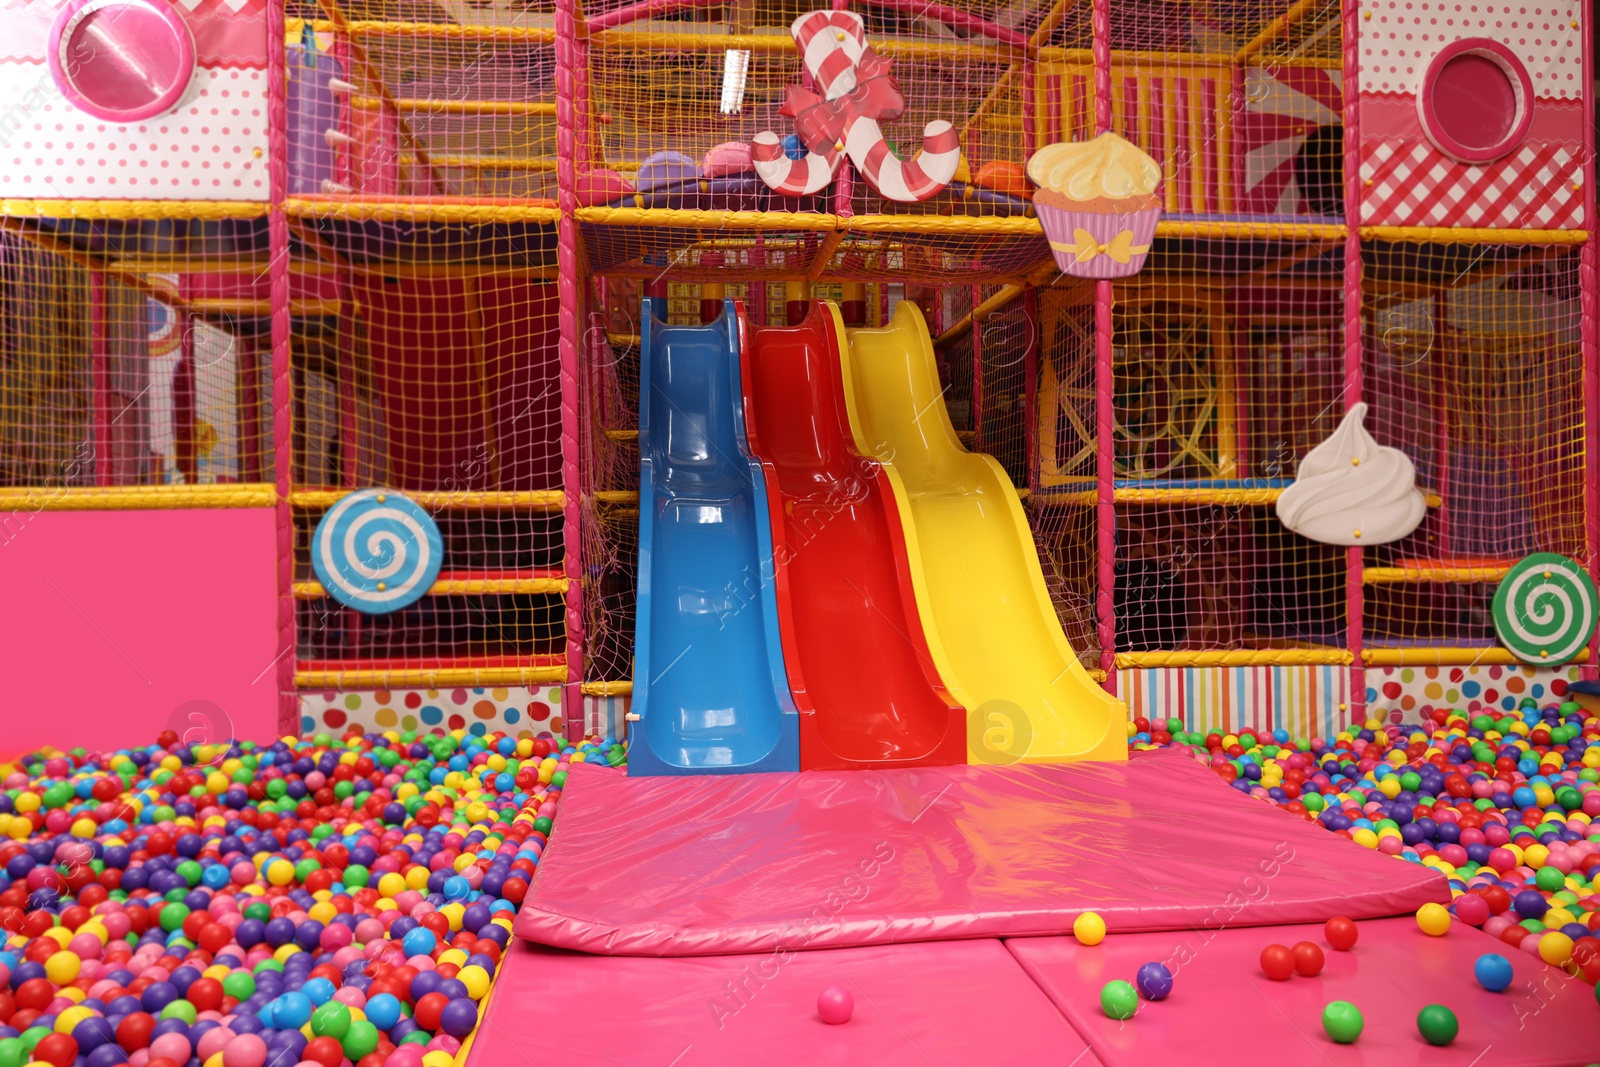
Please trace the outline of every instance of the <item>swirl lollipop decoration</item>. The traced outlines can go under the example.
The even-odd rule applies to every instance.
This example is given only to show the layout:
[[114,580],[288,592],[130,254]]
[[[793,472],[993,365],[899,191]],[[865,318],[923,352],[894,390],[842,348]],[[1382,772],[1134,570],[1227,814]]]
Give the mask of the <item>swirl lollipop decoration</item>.
[[439,529],[429,514],[407,497],[389,490],[368,489],[351,493],[337,502],[321,519],[312,538],[312,560],[315,573],[329,595],[343,605],[368,614],[386,614],[408,606],[424,596],[437,578],[442,565],[443,547]]
[[1594,582],[1584,569],[1570,558],[1552,553],[1534,553],[1514,565],[1501,582],[1493,599],[1492,612],[1497,634],[1507,649],[1519,659],[1532,664],[1560,664],[1568,661],[1587,645],[1596,627],[1600,601]]

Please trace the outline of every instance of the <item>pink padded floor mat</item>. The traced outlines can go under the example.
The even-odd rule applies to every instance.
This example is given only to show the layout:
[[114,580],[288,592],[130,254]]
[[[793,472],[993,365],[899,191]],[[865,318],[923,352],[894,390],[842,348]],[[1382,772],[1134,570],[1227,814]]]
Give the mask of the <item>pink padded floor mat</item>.
[[[988,1065],[1101,1067],[1095,1055],[1000,943],[992,939],[759,955],[662,959],[581,955],[514,942],[464,1067],[512,1067],[558,1061],[565,1067],[721,1067],[773,1064],[944,1067]],[[843,1025],[826,1025],[816,1014],[817,995],[831,984],[848,988],[856,1000],[853,1018]]]
[[[1459,922],[1444,937],[1428,937],[1410,917],[1361,922],[1359,943],[1349,952],[1333,952],[1323,940],[1321,924],[1200,933],[1192,931],[1114,936],[1090,949],[1066,937],[1009,940],[1007,946],[1108,1067],[1236,1067],[1243,1048],[1269,1051],[1270,1062],[1356,1067],[1394,1064],[1417,1067],[1578,1067],[1600,1058],[1600,1033],[1592,987]],[[1134,1018],[1122,1023],[1108,1018],[1099,1009],[1099,990],[1112,978],[1133,981],[1139,967],[1149,961],[1165,962],[1175,974],[1173,993],[1162,1003],[1142,1002]],[[1326,966],[1319,976],[1274,982],[1259,971],[1260,950],[1271,943],[1291,945],[1309,940],[1325,950]],[[1362,1010],[1365,1028],[1355,1045],[1338,1045],[1326,1036],[1320,1022],[1323,1007],[1332,1000],[1347,1000]],[[1421,1039],[1414,1023],[1419,1009],[1439,1003],[1454,1011],[1461,1029],[1452,1045],[1434,1048]],[[1513,985],[1502,993],[1487,992],[1473,979],[1474,960],[1490,951],[1506,956],[1515,970]]]
[[1113,932],[1196,929],[1398,915],[1450,896],[1438,872],[1371,852],[1228,788],[1193,758],[1171,750],[1137,754],[1128,763],[934,768],[713,776],[630,778],[608,768],[576,766],[563,793],[559,823],[515,926],[517,935],[538,943],[599,954],[707,955],[919,941],[1058,934],[1086,908],[1102,913]]

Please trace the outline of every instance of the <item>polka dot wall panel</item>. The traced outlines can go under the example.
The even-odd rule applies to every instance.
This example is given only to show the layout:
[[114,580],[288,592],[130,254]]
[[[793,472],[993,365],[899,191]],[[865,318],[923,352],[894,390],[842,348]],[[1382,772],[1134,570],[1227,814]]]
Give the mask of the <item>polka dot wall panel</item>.
[[[34,0],[0,7],[0,197],[37,200],[265,201],[268,197],[268,145],[265,4],[243,0],[94,0],[103,10],[80,0]],[[146,73],[133,61],[119,61],[118,51],[149,52],[149,21],[119,14],[123,8],[155,11],[182,48],[171,69],[160,73],[170,92],[141,102],[141,89],[128,90],[129,73]],[[71,37],[79,9],[96,16],[92,49],[49,44]]]

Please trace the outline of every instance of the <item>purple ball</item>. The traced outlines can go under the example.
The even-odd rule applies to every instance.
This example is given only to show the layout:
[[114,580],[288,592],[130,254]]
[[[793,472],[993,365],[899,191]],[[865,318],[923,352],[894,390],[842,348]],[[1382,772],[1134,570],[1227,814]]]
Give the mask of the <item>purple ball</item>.
[[450,1036],[460,1039],[471,1033],[477,1022],[478,1005],[467,996],[448,1001],[442,1010],[440,1018],[440,1029]]
[[1157,1001],[1165,999],[1170,993],[1173,987],[1173,977],[1169,969],[1160,962],[1148,962],[1140,967],[1136,976],[1136,983],[1139,993],[1148,1000]]
[[1534,889],[1525,889],[1514,896],[1513,901],[1513,908],[1522,918],[1541,919],[1548,909],[1548,903],[1542,893]]

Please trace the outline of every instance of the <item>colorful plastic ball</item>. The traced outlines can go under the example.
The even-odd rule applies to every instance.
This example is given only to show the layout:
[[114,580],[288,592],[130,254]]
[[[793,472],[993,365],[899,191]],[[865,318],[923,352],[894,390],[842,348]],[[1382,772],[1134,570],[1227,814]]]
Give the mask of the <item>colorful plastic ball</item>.
[[1358,1008],[1348,1001],[1336,1000],[1325,1006],[1322,1015],[1322,1025],[1327,1036],[1337,1044],[1352,1044],[1359,1038],[1364,1028],[1364,1020]]
[[1141,966],[1136,974],[1135,983],[1140,994],[1146,999],[1153,1001],[1161,1001],[1170,995],[1174,984],[1171,972],[1163,963],[1151,961]]
[[1423,1007],[1418,1014],[1416,1022],[1419,1033],[1429,1045],[1446,1046],[1452,1043],[1459,1033],[1459,1023],[1454,1013],[1449,1009],[1441,1005],[1434,1004]]
[[371,996],[366,1003],[364,1011],[368,1019],[382,1030],[387,1030],[398,1022],[403,1012],[399,999],[392,994],[384,992]]
[[[368,1020],[357,1020],[352,1022],[341,1043],[341,1047],[346,1057],[355,1063],[363,1057],[372,1053],[378,1048],[381,1038],[378,1028]],[[469,1025],[467,1033],[472,1029]],[[463,1033],[455,1036],[465,1036]]]
[[69,1034],[49,1033],[39,1040],[32,1050],[32,1056],[35,1061],[50,1064],[54,1067],[71,1067],[78,1054],[78,1044]]
[[330,1001],[314,1009],[310,1019],[311,1032],[316,1036],[330,1036],[336,1039],[342,1039],[351,1024],[352,1017],[349,1007],[339,1001]]
[[78,977],[82,962],[78,955],[70,951],[60,951],[53,953],[45,963],[45,972],[50,981],[59,986],[68,985]]
[[1287,947],[1279,944],[1273,944],[1263,948],[1259,961],[1262,972],[1270,979],[1277,981],[1286,981],[1294,974],[1296,964],[1294,952]]
[[1538,954],[1546,963],[1559,967],[1565,966],[1572,958],[1574,942],[1570,936],[1557,930],[1548,930],[1539,935],[1537,944]]
[[835,985],[826,988],[819,994],[817,1002],[817,1012],[822,1021],[830,1025],[840,1025],[850,1021],[855,1006],[853,995],[848,989]]
[[1357,942],[1359,934],[1356,923],[1343,915],[1328,919],[1324,926],[1324,935],[1330,947],[1338,951],[1348,951],[1354,947]]
[[1139,993],[1132,984],[1122,980],[1113,980],[1104,985],[1100,993],[1100,1002],[1102,1011],[1107,1017],[1118,1020],[1126,1020],[1132,1018],[1138,1010]]
[[1088,946],[1094,946],[1100,944],[1106,936],[1106,924],[1103,918],[1094,912],[1083,912],[1075,919],[1073,925],[1073,935],[1079,943]]
[[1496,953],[1488,953],[1479,957],[1474,964],[1474,976],[1482,987],[1489,991],[1500,992],[1508,988],[1513,980],[1514,972],[1512,965],[1506,957]]
[[1325,957],[1320,947],[1310,941],[1302,941],[1293,946],[1294,969],[1297,974],[1304,977],[1314,977],[1321,973],[1325,964]]
[[1443,905],[1430,902],[1419,908],[1416,915],[1417,926],[1426,934],[1433,936],[1441,936],[1448,932],[1452,920],[1449,911]]
[[223,1067],[263,1067],[268,1055],[268,1048],[264,1040],[256,1034],[242,1034],[234,1037],[225,1044],[222,1051]]
[[1535,889],[1524,889],[1514,896],[1512,905],[1517,915],[1523,919],[1542,919],[1550,907],[1544,895]]
[[1456,899],[1453,904],[1456,917],[1461,921],[1471,926],[1480,927],[1491,917],[1490,906],[1484,898],[1476,894],[1469,893]]
[[440,1028],[443,1032],[457,1038],[465,1037],[476,1026],[478,1010],[477,1004],[469,998],[463,997],[450,1000],[441,1013]]

